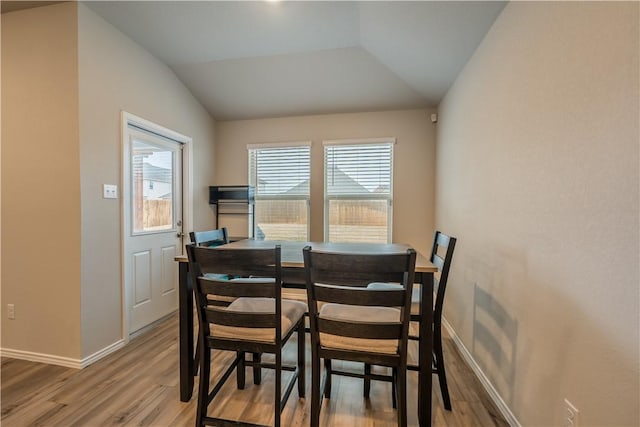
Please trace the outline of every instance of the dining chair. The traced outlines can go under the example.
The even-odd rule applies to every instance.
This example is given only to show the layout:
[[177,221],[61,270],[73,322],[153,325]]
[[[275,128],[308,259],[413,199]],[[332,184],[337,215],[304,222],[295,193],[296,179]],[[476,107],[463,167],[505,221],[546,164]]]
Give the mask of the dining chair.
[[[304,315],[308,307],[302,302],[281,300],[281,248],[233,249],[199,247],[191,243],[187,248],[190,270],[193,282],[199,326],[198,340],[201,348],[199,389],[197,407],[196,425],[238,425],[237,421],[206,416],[208,407],[234,370],[237,370],[237,389],[243,389],[245,385],[245,369],[247,365],[259,368],[275,369],[274,410],[274,426],[279,427],[281,413],[296,382],[299,396],[305,397],[305,348]],[[211,354],[213,350],[236,351],[236,357],[210,391]],[[282,349],[294,332],[297,332],[298,353],[296,366],[285,366],[282,362]],[[246,353],[261,354],[274,354],[276,363],[264,363],[260,360],[246,360]],[[232,297],[234,301],[226,307],[211,304],[210,295]],[[295,372],[287,382],[283,393],[282,389],[282,370]],[[206,274],[224,272],[235,278],[223,280]]]
[[[335,375],[396,382],[398,427],[407,426],[406,382],[407,344],[410,315],[412,285],[414,281],[416,252],[410,248],[406,253],[388,254],[350,254],[315,251],[309,245],[303,249],[310,324],[312,361],[311,426],[318,427],[320,422],[320,412],[323,397],[331,398],[331,376]],[[391,375],[363,373],[333,369],[331,360],[343,360],[390,367],[392,371]],[[366,288],[374,280],[401,283],[397,288],[377,290]],[[320,379],[320,359],[324,360],[324,378]]]
[[[438,377],[441,392],[445,409],[451,411],[452,407],[447,384],[442,341],[442,314],[445,294],[450,268],[457,239],[436,230],[434,236],[430,258],[431,263],[438,267],[438,272],[434,277],[434,288],[435,296],[433,312],[433,365],[432,370]],[[413,289],[411,315],[411,321],[420,323],[421,319],[420,304],[420,285],[416,285]],[[398,285],[385,282],[375,282],[368,285],[369,289],[383,289],[393,287]],[[419,335],[409,335],[410,340],[419,340]],[[419,370],[418,366],[408,365],[409,370]]]

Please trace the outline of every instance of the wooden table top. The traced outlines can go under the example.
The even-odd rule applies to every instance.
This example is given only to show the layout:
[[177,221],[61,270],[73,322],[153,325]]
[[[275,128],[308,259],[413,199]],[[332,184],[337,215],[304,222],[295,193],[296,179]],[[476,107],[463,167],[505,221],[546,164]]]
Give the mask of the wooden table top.
[[[258,248],[271,248],[277,245],[281,245],[282,266],[292,268],[304,268],[302,249],[308,245],[315,250],[334,252],[373,254],[398,253],[402,253],[411,247],[405,244],[351,243],[302,242],[266,240],[260,240],[246,239],[219,246],[217,248],[235,249]],[[425,257],[421,254],[417,253],[415,272],[437,272],[437,268]],[[179,262],[188,262],[187,256],[178,256],[174,259]]]

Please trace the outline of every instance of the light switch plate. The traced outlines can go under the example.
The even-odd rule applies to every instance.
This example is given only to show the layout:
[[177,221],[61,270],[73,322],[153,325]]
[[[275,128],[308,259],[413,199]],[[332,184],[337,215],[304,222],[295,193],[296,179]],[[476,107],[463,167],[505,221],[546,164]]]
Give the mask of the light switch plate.
[[118,190],[117,185],[104,184],[103,187],[103,198],[108,199],[117,199],[118,197]]

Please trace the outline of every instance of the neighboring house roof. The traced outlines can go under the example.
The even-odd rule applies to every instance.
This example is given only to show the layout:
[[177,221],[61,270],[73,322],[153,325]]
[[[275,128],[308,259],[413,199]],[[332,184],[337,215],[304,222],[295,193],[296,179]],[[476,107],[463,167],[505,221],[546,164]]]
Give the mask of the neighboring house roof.
[[[372,192],[360,184],[340,169],[336,168],[329,175],[327,185],[327,190],[331,193],[335,193],[336,188],[340,188],[342,194],[369,194]],[[310,187],[309,180],[305,180],[287,190],[280,194],[292,195],[309,194]],[[388,186],[381,186],[373,192],[388,192]],[[260,180],[258,184],[260,188],[264,188],[270,184],[266,181]]]
[[310,187],[309,180],[305,180],[287,191],[286,194],[310,194]]
[[335,194],[337,189],[340,189],[340,193],[345,194],[370,194],[370,191],[348,175],[339,168],[335,168],[327,173],[327,192],[330,194]]

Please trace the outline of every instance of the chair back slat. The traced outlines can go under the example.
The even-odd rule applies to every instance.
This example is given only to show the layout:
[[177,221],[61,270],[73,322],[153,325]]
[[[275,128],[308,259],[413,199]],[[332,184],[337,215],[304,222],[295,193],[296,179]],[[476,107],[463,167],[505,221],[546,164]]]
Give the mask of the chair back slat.
[[276,290],[273,280],[243,282],[242,279],[225,280],[211,279],[204,277],[199,277],[198,281],[201,287],[201,291],[205,294],[232,297],[251,297],[276,298]]
[[273,277],[275,261],[274,254],[267,249],[228,249],[205,247],[194,247],[194,252],[197,257],[201,272],[204,274],[216,273],[214,274],[227,274],[231,276],[250,277],[248,276],[269,277]]
[[221,227],[223,228],[218,229],[203,231],[193,231],[189,233],[190,238],[192,243],[198,246],[204,246],[206,247],[217,246],[229,243],[230,241],[226,227]]
[[398,340],[402,332],[402,323],[399,321],[395,323],[346,322],[319,317],[317,323],[319,333],[324,333],[346,337],[354,338],[377,339],[393,339]]
[[[323,257],[315,257],[313,272],[313,281],[321,283],[328,283],[337,285],[360,286],[366,287],[371,281],[398,282],[402,281],[407,262],[405,254],[349,254],[316,252],[323,253]],[[379,262],[384,259],[383,263]]]
[[439,231],[436,231],[435,240],[437,245],[446,248],[450,245],[451,237]]
[[401,288],[397,289],[373,290],[365,288],[344,287],[328,285],[317,284],[315,288],[315,296],[318,301],[351,305],[374,306],[384,306],[399,307],[404,304],[405,296],[405,290]]
[[230,311],[223,309],[212,307],[205,308],[206,318],[209,323],[226,326],[250,328],[274,328],[279,319],[280,318],[273,313],[249,313],[234,311]]
[[436,254],[435,253],[432,257],[431,261],[434,266],[436,266],[440,272],[441,272],[444,266],[445,260],[440,256]]

